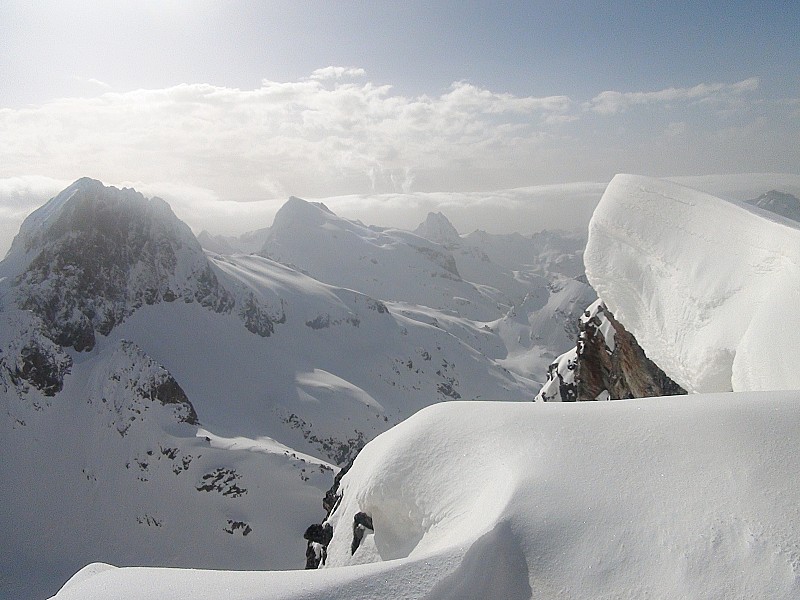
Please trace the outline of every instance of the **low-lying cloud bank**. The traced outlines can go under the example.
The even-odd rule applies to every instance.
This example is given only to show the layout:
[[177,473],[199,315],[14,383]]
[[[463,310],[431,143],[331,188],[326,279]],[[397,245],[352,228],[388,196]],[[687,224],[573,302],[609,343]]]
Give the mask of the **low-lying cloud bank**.
[[692,86],[647,91],[605,90],[583,99],[565,95],[521,96],[485,88],[473,82],[457,81],[433,95],[403,96],[389,84],[371,82],[365,70],[356,66],[330,66],[315,70],[306,78],[285,82],[265,80],[255,89],[241,89],[201,83],[184,84],[158,89],[112,91],[100,86],[96,96],[55,99],[44,104],[0,109],[0,176],[41,175],[69,181],[86,174],[108,181],[168,182],[172,186],[204,188],[221,200],[250,201],[274,198],[441,191],[485,191],[567,181],[608,181],[616,172],[633,172],[656,176],[685,173],[795,171],[800,161],[796,141],[800,131],[800,99],[770,97],[757,76],[737,82],[702,82]]

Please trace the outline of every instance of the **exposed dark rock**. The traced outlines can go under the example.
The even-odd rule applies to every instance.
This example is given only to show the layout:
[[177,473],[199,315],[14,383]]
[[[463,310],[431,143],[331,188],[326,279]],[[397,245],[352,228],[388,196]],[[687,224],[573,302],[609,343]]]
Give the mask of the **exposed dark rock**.
[[353,529],[353,539],[351,545],[351,555],[355,554],[363,539],[366,529],[374,530],[372,518],[364,512],[359,512],[354,516]]
[[429,260],[443,269],[448,274],[443,276],[455,280],[461,280],[460,274],[457,268],[456,262],[452,254],[440,251],[434,248],[418,246],[413,246],[417,251],[426,256]]
[[322,503],[327,514],[321,523],[309,526],[304,536],[308,543],[306,553],[306,569],[315,569],[325,564],[327,556],[327,547],[333,536],[333,528],[327,521],[330,516],[338,507],[342,499],[340,488],[341,479],[351,468],[355,459],[355,454],[336,475],[332,486],[326,493]]
[[251,292],[241,304],[239,311],[240,317],[244,320],[245,326],[249,331],[263,337],[269,337],[274,331],[274,324],[286,322],[285,312],[282,312],[281,317],[275,319],[266,312],[266,311],[256,299]]
[[606,399],[638,398],[687,394],[684,390],[664,373],[654,362],[649,359],[635,338],[613,315],[602,302],[598,301],[585,311],[579,322],[578,342],[576,348],[564,354],[549,367],[547,381],[537,397],[545,401],[588,401]]
[[266,338],[273,333],[275,324],[285,322],[285,312],[271,312],[249,292],[236,297],[221,284],[214,269],[190,229],[174,215],[168,205],[159,198],[148,199],[133,190],[108,187],[89,179],[82,178],[27,218],[10,251],[25,268],[14,279],[16,305],[39,316],[44,321],[46,335],[58,345],[88,352],[95,346],[97,334],[106,335],[142,306],[175,301],[194,302],[217,313],[237,313],[251,332]]
[[375,310],[379,314],[388,314],[389,310],[386,305],[382,302],[378,300],[368,299],[367,305],[370,310]]
[[156,383],[153,389],[153,398],[165,405],[175,404],[180,405],[185,408],[184,414],[181,415],[181,421],[189,424],[196,425],[199,423],[197,414],[186,394],[174,378],[170,377],[160,382]]
[[332,539],[333,535],[333,529],[330,524],[326,523],[324,525],[320,524],[310,525],[304,534],[304,537],[308,542],[306,553],[306,569],[315,569],[325,564],[327,557],[327,547]]
[[17,366],[11,377],[13,382],[17,383],[21,380],[25,380],[38,389],[46,396],[53,396],[63,388],[64,377],[69,372],[72,362],[68,356],[53,352],[51,348],[46,348],[36,343],[36,339],[31,339],[28,344],[21,350],[20,355],[22,364]]
[[333,437],[321,438],[314,434],[310,424],[293,412],[288,417],[284,418],[283,422],[293,428],[300,430],[304,438],[308,441],[314,444],[333,462],[338,465],[348,464],[362,448],[366,442],[363,431],[354,430],[355,437],[347,439],[346,441]]
[[318,315],[315,319],[307,321],[305,324],[312,329],[317,330],[326,328],[330,327],[330,315],[327,314],[323,315]]
[[614,331],[614,349],[609,353],[607,343],[599,328],[601,316],[597,315],[582,321],[578,344],[576,376],[578,401],[595,400],[605,391],[609,392],[610,399],[637,398],[686,394],[685,390],[668,377],[654,362],[649,359],[633,335],[625,329],[622,325],[605,306],[601,305],[597,312],[609,321]]
[[242,478],[234,469],[228,468],[217,468],[214,472],[206,474],[202,476],[202,483],[196,487],[197,491],[216,492],[227,497],[239,497],[246,494],[247,490],[240,487],[236,482]]
[[249,535],[252,531],[252,527],[248,524],[242,521],[229,519],[227,521],[227,526],[222,529],[229,534],[233,534],[237,531],[240,531],[243,536]]
[[341,501],[341,495],[339,491],[339,488],[342,477],[349,471],[353,464],[356,456],[353,457],[336,475],[332,486],[326,493],[323,499],[323,507],[326,512],[326,518],[336,509]]
[[[577,385],[575,381],[575,370],[577,367],[577,356],[574,350],[566,355],[562,356],[559,361],[550,365],[548,371],[548,381],[553,381],[556,385],[556,390],[561,401],[566,402],[573,402],[577,400]],[[543,395],[545,401],[552,399]]]

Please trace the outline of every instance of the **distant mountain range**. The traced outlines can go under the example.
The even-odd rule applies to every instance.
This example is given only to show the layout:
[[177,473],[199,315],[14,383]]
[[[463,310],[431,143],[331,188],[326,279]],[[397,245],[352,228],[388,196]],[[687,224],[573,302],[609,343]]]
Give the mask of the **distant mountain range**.
[[0,434],[2,488],[3,588],[14,597],[41,597],[89,561],[237,569],[302,567],[305,527],[322,516],[321,500],[337,469],[368,441],[428,404],[459,399],[532,400],[545,378],[546,365],[574,343],[577,316],[596,296],[582,276],[583,236],[556,232],[533,235],[458,234],[443,215],[431,215],[415,232],[366,226],[337,216],[323,205],[291,197],[270,227],[239,238],[200,237],[207,250],[162,200],[81,178],[27,218],[0,268],[0,384],[4,398]]

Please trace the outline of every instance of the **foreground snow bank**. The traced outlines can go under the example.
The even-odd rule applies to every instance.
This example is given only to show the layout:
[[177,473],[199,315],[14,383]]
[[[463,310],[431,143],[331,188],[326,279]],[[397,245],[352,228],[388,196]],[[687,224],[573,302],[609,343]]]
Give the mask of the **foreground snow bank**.
[[[706,395],[598,403],[558,404],[446,403],[429,407],[368,444],[342,481],[343,499],[335,514],[334,538],[329,547],[329,563],[343,566],[315,571],[244,573],[154,569],[98,569],[77,575],[56,597],[60,600],[183,598],[197,600],[217,598],[514,598],[796,598],[800,596],[800,517],[796,500],[800,491],[794,459],[800,452],[800,391]],[[353,555],[349,554],[356,512],[372,515],[374,527]]]
[[790,333],[800,327],[800,229],[776,216],[769,219],[740,205],[666,181],[630,175],[617,175],[610,183],[590,222],[589,239],[584,259],[588,280],[616,317],[635,336],[649,357],[683,388],[691,392],[792,389],[800,388],[800,375],[793,352],[794,338]]

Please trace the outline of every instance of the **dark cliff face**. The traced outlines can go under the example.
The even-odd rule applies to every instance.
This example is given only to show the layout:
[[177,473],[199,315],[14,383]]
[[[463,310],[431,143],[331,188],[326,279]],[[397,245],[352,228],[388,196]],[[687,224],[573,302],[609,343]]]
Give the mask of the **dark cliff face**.
[[585,401],[663,396],[686,394],[685,390],[673,381],[652,361],[647,356],[635,338],[614,316],[601,301],[597,301],[585,311],[579,322],[579,334],[576,348],[561,356],[549,369],[548,379],[536,399],[546,401]]
[[308,527],[304,535],[307,541],[306,560],[306,569],[317,569],[324,565],[327,557],[327,548],[333,536],[333,527],[327,522],[331,515],[341,503],[342,495],[340,488],[341,479],[351,468],[357,455],[357,451],[355,454],[339,472],[335,477],[332,487],[328,490],[322,502],[323,507],[326,512],[326,516],[320,524],[313,524]]
[[12,250],[25,258],[25,269],[15,277],[17,306],[32,311],[43,319],[57,344],[86,352],[94,347],[96,334],[106,335],[135,310],[144,305],[179,300],[196,302],[218,312],[229,312],[235,303],[232,296],[221,286],[192,233],[172,212],[166,203],[159,199],[148,199],[133,190],[107,187],[96,181],[85,179],[73,184],[26,220]]
[[[598,308],[596,314],[581,319],[577,355],[578,356],[576,373],[578,401],[595,400],[607,390],[610,399],[636,398],[686,394],[684,390],[673,381],[652,361],[647,356],[633,335],[625,329],[602,303]],[[602,330],[603,320],[607,321],[613,331],[613,350],[609,352],[609,346]]]

